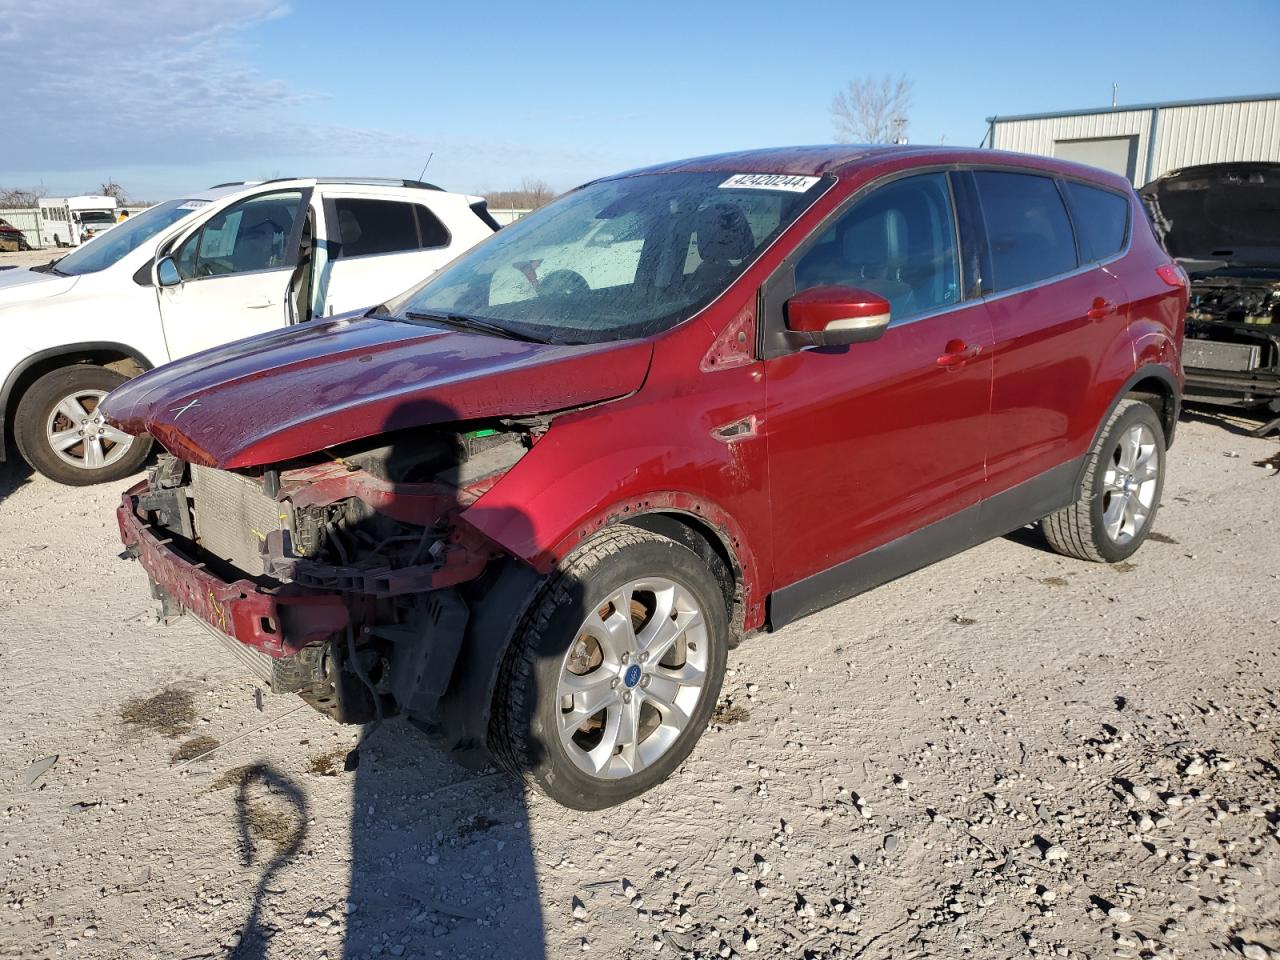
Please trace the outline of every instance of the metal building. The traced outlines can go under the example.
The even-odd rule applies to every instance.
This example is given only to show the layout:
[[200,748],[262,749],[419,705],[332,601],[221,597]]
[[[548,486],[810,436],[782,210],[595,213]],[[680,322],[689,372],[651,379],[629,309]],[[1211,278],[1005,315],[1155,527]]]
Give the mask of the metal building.
[[1280,93],[1255,96],[1182,101],[988,118],[988,132],[984,144],[995,148],[1061,158],[1093,165],[1127,176],[1135,186],[1141,186],[1168,171],[1198,164],[1234,161],[1280,161]]

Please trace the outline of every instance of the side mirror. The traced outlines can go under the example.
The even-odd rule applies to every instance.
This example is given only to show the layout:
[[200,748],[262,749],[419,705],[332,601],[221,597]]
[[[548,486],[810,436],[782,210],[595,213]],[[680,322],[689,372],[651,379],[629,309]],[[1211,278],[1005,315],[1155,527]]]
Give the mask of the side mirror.
[[814,287],[800,292],[788,300],[785,306],[786,326],[798,344],[814,346],[844,345],[874,340],[880,337],[889,324],[891,308],[889,302],[879,295],[854,287],[831,285]]
[[155,275],[157,285],[161,287],[170,287],[178,285],[183,281],[173,257],[167,256],[156,262]]

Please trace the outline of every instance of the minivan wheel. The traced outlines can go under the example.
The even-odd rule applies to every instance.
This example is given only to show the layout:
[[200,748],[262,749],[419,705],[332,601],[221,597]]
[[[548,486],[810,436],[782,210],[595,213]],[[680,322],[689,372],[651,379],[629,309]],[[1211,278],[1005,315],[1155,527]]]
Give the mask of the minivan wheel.
[[1117,406],[1089,457],[1080,500],[1041,521],[1046,540],[1058,552],[1071,557],[1100,562],[1118,562],[1134,554],[1150,532],[1160,502],[1164,480],[1165,438],[1161,421],[1149,404],[1128,398]]
[[649,531],[623,526],[601,533],[567,557],[530,606],[505,658],[494,697],[489,747],[502,764],[559,803],[579,810],[599,809],[626,801],[668,778],[686,758],[706,726],[723,682],[729,631],[725,598],[715,577],[699,557],[683,545]]
[[127,378],[107,368],[86,364],[77,364],[52,371],[39,378],[23,394],[16,411],[14,429],[19,452],[34,469],[57,482],[76,486],[115,481],[139,471],[146,459],[150,446],[150,437],[135,438],[107,424],[98,410],[99,401]]

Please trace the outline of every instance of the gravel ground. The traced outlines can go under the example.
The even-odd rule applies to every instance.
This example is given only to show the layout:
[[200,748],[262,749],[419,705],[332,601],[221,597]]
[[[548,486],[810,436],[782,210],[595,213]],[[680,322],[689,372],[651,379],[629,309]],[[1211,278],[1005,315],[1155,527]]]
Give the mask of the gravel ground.
[[117,557],[113,487],[76,490],[0,466],[0,741],[0,956],[114,958],[562,957],[588,951],[598,956],[923,957],[1280,957],[1280,478],[1257,462],[1276,455],[1276,441],[1247,438],[1237,423],[1195,416],[1181,426],[1155,536],[1130,563],[1109,567],[1061,559],[1028,533],[990,543],[736,650],[716,723],[675,778],[641,800],[604,813],[578,814],[525,794],[502,774],[464,772],[398,721],[378,730],[354,773],[342,767],[356,734],[259,687],[193,624],[155,625],[141,569]]
[[66,250],[31,250],[33,251],[12,252],[8,251],[0,252],[0,269],[11,266],[23,267],[46,263],[66,253]]

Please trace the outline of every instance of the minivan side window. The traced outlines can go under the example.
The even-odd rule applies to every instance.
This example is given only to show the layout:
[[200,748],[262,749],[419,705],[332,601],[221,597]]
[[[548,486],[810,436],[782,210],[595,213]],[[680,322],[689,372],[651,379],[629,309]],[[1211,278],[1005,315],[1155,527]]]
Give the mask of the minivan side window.
[[1075,241],[1070,220],[1055,181],[1049,177],[1031,174],[979,170],[973,173],[983,214],[991,256],[993,291],[999,292],[1024,286],[1070,272],[1078,266]]
[[1067,194],[1080,245],[1081,258],[1087,262],[1098,262],[1119,253],[1126,245],[1130,204],[1126,198],[1111,191],[1075,182],[1067,181]]
[[418,250],[419,244],[412,204],[377,199],[338,198],[334,202],[337,219],[337,230],[341,244],[339,258],[346,258]]
[[820,285],[842,285],[860,288],[881,295],[890,302],[893,323],[957,303],[961,299],[955,225],[947,176],[941,172],[903,178],[873,191],[840,216],[797,261],[795,269],[796,292]]
[[439,219],[423,205],[389,200],[358,198],[335,198],[334,205],[337,221],[336,231],[341,244],[338,259],[404,252],[447,246],[450,241],[449,231]]

